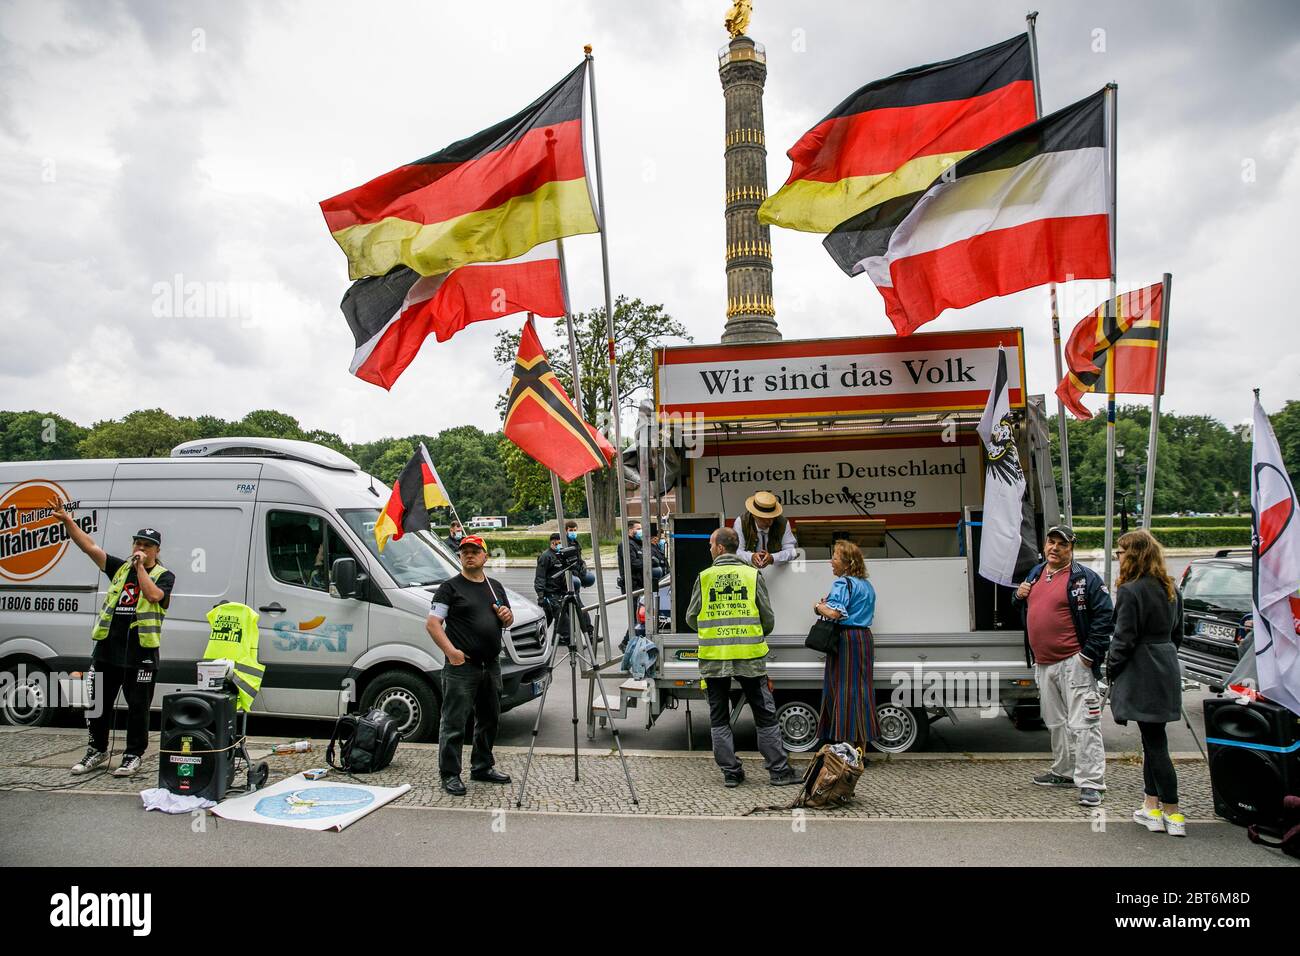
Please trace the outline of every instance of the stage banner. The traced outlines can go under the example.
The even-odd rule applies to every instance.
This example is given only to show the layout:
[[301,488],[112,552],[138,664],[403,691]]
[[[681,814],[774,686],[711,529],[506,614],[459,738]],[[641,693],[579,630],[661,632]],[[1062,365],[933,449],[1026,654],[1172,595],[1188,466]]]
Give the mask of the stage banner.
[[1025,407],[1022,329],[989,330],[804,340],[742,345],[708,345],[662,348],[655,351],[655,402],[660,421],[688,418],[707,421],[723,421],[850,417],[923,411],[983,411],[1002,345],[1007,349],[1010,407]]
[[870,436],[705,442],[702,456],[691,460],[690,485],[693,512],[722,512],[731,520],[743,510],[745,499],[757,490],[769,490],[782,502],[783,512],[797,523],[799,518],[883,517],[891,528],[956,527],[966,504],[978,506],[983,499],[979,436],[969,432],[958,432],[947,442],[939,431]]

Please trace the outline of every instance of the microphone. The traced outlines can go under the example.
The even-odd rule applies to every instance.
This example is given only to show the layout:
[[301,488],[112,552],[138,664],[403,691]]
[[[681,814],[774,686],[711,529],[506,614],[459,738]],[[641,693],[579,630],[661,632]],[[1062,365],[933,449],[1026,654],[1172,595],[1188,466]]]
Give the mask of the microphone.
[[846,484],[841,490],[844,499],[853,505],[858,512],[865,516],[869,516],[871,511],[858,500],[858,495],[855,495]]

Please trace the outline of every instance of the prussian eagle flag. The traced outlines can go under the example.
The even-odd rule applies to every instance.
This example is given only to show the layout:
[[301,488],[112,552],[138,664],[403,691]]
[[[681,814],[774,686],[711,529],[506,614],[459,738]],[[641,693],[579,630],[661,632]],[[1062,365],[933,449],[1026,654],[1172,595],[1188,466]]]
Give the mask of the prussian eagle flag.
[[786,152],[793,166],[786,184],[759,207],[758,221],[786,228],[825,234],[850,217],[895,197],[922,192],[951,164],[1037,118],[1028,35],[1024,34],[998,44],[949,60],[909,69],[860,87],[804,135]]
[[1254,561],[1253,632],[1259,689],[1262,694],[1300,716],[1300,528],[1300,506],[1270,422],[1256,396],[1254,419],[1251,480]]
[[592,426],[582,419],[558,380],[541,345],[530,317],[523,328],[503,426],[504,435],[528,455],[557,474],[563,481],[570,481],[592,470],[603,468],[613,460],[615,452],[611,444]]
[[350,371],[359,378],[389,390],[416,356],[426,338],[432,334],[441,343],[471,323],[528,311],[551,318],[566,314],[557,245],[552,242],[537,246],[521,257],[506,262],[476,263],[434,276],[424,276],[402,265],[384,276],[358,279],[343,297],[341,308],[356,342]]
[[1011,418],[1005,348],[999,345],[999,358],[986,406],[977,430],[985,449],[985,474],[983,511],[980,542],[979,574],[988,580],[1007,586],[1026,575],[1036,561],[1035,535],[1033,517],[1025,497],[1027,483],[1019,460]]
[[374,530],[378,550],[382,552],[390,538],[400,539],[406,531],[431,530],[429,509],[437,507],[450,507],[450,501],[436,471],[424,442],[404,467],[393,487],[389,500],[379,515]]
[[402,264],[424,275],[440,274],[474,262],[500,261],[518,257],[537,244],[568,236],[598,232],[586,173],[583,140],[583,113],[586,59],[567,76],[522,111],[440,151],[379,176],[369,182],[320,203],[329,231],[348,257],[350,279],[385,275]]
[[900,335],[909,334],[947,309],[958,308],[1053,281],[1104,278],[1111,276],[1106,129],[1103,90],[1006,136],[955,163],[921,193],[908,194],[876,206],[841,223],[823,240],[829,254],[848,275],[868,273],[884,298],[887,315]]

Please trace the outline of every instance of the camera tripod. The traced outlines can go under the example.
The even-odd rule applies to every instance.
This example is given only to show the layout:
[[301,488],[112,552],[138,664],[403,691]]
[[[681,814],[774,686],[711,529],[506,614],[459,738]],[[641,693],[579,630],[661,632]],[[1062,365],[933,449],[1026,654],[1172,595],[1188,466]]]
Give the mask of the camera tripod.
[[[594,647],[587,633],[580,626],[580,609],[570,581],[569,587],[565,592],[552,624],[552,634],[558,646],[564,646],[571,674],[574,782],[580,781],[579,762],[578,672],[577,667],[579,658],[589,666],[595,677],[606,714],[610,713],[608,696],[596,665]],[[542,694],[533,728],[516,803],[517,808],[522,806],[544,710],[553,680],[549,680]],[[628,787],[631,803],[636,807],[639,802],[622,747],[617,724],[611,715],[610,727]],[[561,623],[568,622],[568,639],[561,639]],[[552,677],[559,662],[553,660],[548,669],[548,677]]]

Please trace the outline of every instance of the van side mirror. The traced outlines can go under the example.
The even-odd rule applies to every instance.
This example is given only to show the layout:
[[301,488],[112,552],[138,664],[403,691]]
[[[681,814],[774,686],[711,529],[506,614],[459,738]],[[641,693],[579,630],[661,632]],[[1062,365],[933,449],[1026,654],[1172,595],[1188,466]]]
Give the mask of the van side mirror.
[[331,577],[341,598],[361,598],[361,586],[367,579],[366,575],[359,573],[355,559],[348,557],[335,559],[331,567]]

